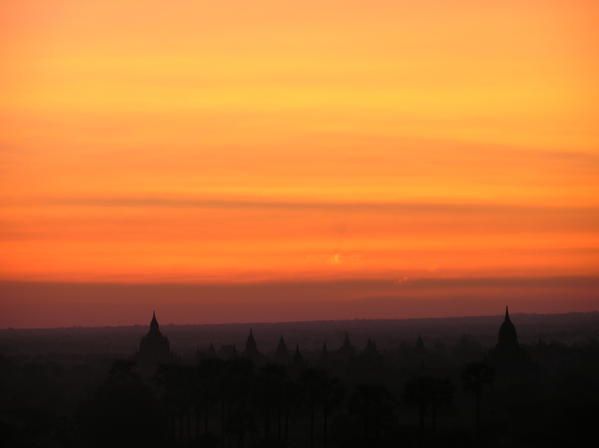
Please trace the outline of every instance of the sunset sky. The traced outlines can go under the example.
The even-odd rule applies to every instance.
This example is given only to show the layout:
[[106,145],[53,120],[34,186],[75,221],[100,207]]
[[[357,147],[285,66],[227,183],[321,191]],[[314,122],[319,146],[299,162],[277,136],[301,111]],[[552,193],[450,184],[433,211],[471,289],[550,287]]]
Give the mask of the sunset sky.
[[145,322],[152,309],[162,312],[163,320],[177,323],[276,320],[434,316],[500,313],[505,302],[518,312],[557,312],[599,309],[599,6],[596,0],[392,1],[254,1],[8,0],[0,2],[0,327],[99,325]]

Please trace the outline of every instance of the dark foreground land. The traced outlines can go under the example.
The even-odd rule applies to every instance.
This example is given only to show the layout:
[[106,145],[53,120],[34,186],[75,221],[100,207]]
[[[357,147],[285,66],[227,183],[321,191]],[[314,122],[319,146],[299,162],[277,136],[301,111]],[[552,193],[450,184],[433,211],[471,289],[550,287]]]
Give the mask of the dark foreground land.
[[439,446],[478,447],[576,446],[584,440],[596,440],[595,422],[599,413],[599,312],[562,315],[527,315],[393,321],[359,321],[159,327],[157,320],[148,327],[0,331],[0,447],[116,446],[185,447],[435,447]]

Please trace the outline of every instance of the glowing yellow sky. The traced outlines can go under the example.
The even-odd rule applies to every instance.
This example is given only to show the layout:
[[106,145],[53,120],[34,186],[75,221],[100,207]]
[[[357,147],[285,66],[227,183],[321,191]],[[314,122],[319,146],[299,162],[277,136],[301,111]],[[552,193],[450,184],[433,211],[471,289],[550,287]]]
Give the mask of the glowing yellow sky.
[[225,281],[312,278],[543,275],[595,275],[599,266],[599,6],[597,1],[387,1],[383,2],[187,1],[74,0],[6,1],[0,3],[0,278],[7,280]]

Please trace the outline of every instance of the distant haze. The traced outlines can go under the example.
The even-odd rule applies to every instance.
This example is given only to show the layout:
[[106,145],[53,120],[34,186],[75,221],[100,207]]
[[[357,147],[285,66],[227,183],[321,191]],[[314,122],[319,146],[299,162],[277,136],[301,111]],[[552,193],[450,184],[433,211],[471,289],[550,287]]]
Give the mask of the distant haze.
[[489,315],[502,313],[507,304],[515,313],[558,313],[572,311],[590,311],[599,309],[599,279],[592,277],[557,277],[553,278],[497,278],[390,280],[372,279],[337,281],[271,282],[233,284],[138,284],[42,283],[0,282],[0,327],[39,327],[92,326],[145,324],[153,309],[158,312],[161,322],[183,324],[245,322],[277,322],[311,320],[330,320],[364,318],[371,319]]
[[[423,338],[426,347],[432,347],[440,343],[447,348],[453,346],[465,335],[471,343],[479,344],[486,349],[495,345],[499,327],[505,317],[501,314],[480,317],[392,320],[355,320],[271,323],[255,323],[208,325],[161,325],[161,331],[169,338],[173,351],[183,356],[195,356],[197,350],[206,350],[211,343],[218,350],[221,345],[234,344],[238,351],[243,351],[251,327],[260,351],[266,354],[273,352],[281,336],[285,339],[287,346],[292,348],[299,344],[303,353],[319,353],[325,341],[329,350],[333,351],[340,347],[347,332],[353,345],[359,350],[363,349],[368,339],[374,339],[379,349],[385,351],[398,349],[401,344],[414,345],[419,336]],[[140,339],[148,330],[148,321],[141,325],[133,326],[25,330],[0,330],[0,353],[49,356],[58,355],[113,355],[130,356],[138,350]],[[511,314],[516,327],[520,341],[526,345],[535,344],[542,340],[546,343],[584,344],[599,337],[599,312],[545,315]]]

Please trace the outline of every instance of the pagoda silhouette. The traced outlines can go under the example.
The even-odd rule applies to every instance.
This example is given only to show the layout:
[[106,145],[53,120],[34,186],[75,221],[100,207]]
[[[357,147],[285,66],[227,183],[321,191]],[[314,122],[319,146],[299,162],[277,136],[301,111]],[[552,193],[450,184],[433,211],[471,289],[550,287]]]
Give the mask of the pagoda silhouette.
[[251,360],[255,362],[261,360],[263,355],[258,351],[257,344],[254,337],[252,328],[250,330],[243,353],[244,357]]
[[508,308],[506,305],[504,321],[500,327],[496,347],[495,349],[498,355],[508,356],[517,355],[520,350],[516,329],[510,318]]
[[168,338],[161,333],[158,321],[154,311],[150,324],[148,333],[141,339],[138,353],[137,354],[137,361],[140,367],[145,369],[154,368],[160,364],[170,362],[172,359],[172,354],[170,350],[170,344]]
[[337,355],[340,359],[344,360],[348,360],[354,356],[356,352],[355,347],[351,343],[349,338],[349,334],[346,332],[344,337],[344,341],[341,347],[337,351]]
[[287,364],[289,361],[289,352],[283,337],[281,335],[278,345],[274,354],[274,359],[277,363],[282,364]]
[[497,376],[509,382],[522,381],[526,376],[532,372],[533,366],[530,361],[528,353],[520,344],[515,326],[511,320],[508,307],[506,305],[504,319],[499,329],[496,346],[489,352],[489,360],[496,370]]

